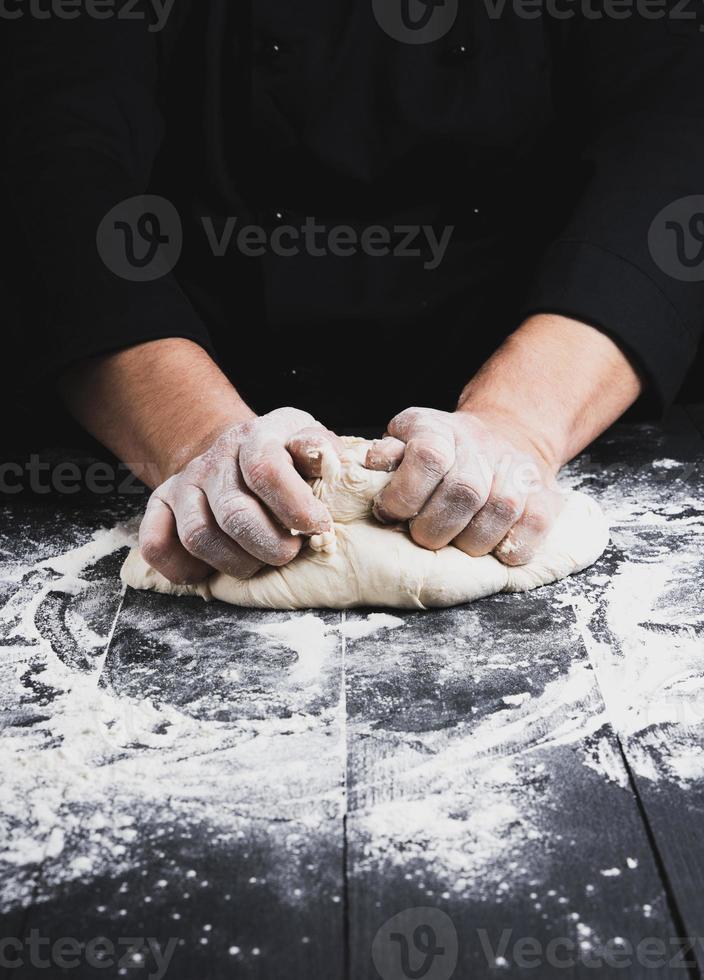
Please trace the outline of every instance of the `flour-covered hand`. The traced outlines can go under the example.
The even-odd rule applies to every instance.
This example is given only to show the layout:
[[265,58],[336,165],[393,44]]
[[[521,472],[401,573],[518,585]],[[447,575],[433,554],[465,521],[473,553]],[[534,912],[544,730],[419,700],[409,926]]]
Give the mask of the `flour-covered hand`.
[[519,565],[530,561],[562,508],[563,499],[555,480],[557,468],[542,456],[528,434],[507,418],[459,410],[453,413],[414,407],[395,417],[388,426],[385,438],[374,443],[368,454],[366,464],[369,469],[397,471],[375,502],[375,515],[384,523],[407,521],[415,543],[435,551],[451,543],[470,556],[493,554],[506,564]]
[[139,543],[145,561],[175,584],[199,582],[215,569],[238,578],[250,577],[264,565],[283,566],[299,553],[303,540],[291,530],[309,537],[332,529],[329,511],[314,495],[305,478],[319,476],[323,452],[339,452],[339,439],[306,412],[284,407],[261,417],[254,417],[224,431],[206,451],[160,485],[151,496],[140,530]]

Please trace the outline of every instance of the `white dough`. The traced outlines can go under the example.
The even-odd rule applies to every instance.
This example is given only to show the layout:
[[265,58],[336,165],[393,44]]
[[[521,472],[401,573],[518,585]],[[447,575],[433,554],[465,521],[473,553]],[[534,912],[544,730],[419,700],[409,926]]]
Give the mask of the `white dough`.
[[383,527],[372,516],[373,499],[393,476],[389,473],[369,471],[363,465],[369,443],[359,439],[347,439],[341,464],[335,459],[325,459],[322,478],[311,483],[316,494],[329,508],[334,520],[334,533],[311,539],[295,560],[283,568],[266,568],[249,580],[239,580],[217,572],[204,583],[191,586],[175,586],[145,563],[137,549],[133,549],[122,568],[122,578],[130,587],[166,593],[219,599],[238,606],[280,609],[374,607],[424,608],[454,606],[502,591],[522,592],[559,580],[592,564],[603,552],[610,538],[606,519],[596,502],[580,492],[568,492],[564,508],[539,552],[527,565],[509,568],[492,556],[470,557],[450,545],[434,553],[415,545],[405,527]]

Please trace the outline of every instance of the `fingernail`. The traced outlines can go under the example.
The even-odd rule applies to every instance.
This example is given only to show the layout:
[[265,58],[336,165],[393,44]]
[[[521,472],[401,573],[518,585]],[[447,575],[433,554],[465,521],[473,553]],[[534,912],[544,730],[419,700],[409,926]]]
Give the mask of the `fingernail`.
[[311,519],[310,523],[312,528],[314,528],[314,533],[318,534],[327,533],[333,529],[333,523],[332,518],[327,509],[321,506],[321,509],[311,514]]
[[378,471],[387,472],[391,472],[393,468],[393,463],[382,452],[374,452],[371,448],[367,454],[365,461],[366,468]]

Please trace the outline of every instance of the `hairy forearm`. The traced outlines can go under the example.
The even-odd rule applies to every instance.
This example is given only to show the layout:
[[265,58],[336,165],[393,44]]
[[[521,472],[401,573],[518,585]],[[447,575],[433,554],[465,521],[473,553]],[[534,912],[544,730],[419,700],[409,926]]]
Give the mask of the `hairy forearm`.
[[138,471],[137,476],[154,487],[204,450],[227,428],[254,415],[219,368],[202,348],[188,340],[174,338],[155,341],[86,361],[66,372],[60,380],[59,389],[64,401],[81,425],[123,461]]
[[611,339],[591,326],[559,316],[543,315],[530,318],[502,345],[464,389],[459,401],[459,410],[491,416],[521,429],[520,434],[530,439],[546,462],[556,470],[588,445],[615,421],[635,402],[642,389],[642,381],[630,361]]

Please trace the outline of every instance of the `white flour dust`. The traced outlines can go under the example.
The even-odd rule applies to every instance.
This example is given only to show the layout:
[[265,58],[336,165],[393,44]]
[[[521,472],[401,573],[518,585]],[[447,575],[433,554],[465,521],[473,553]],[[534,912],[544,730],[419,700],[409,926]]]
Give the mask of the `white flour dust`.
[[[340,821],[346,809],[346,727],[371,744],[379,735],[377,724],[346,720],[343,684],[338,699],[329,697],[324,675],[336,662],[341,647],[379,634],[385,650],[398,640],[398,671],[403,671],[406,618],[380,613],[335,622],[311,613],[238,622],[267,652],[291,651],[275,696],[245,687],[247,670],[237,663],[223,665],[218,680],[252,705],[252,717],[206,717],[160,696],[134,696],[99,684],[108,638],[86,615],[80,602],[90,588],[86,573],[96,562],[133,541],[134,524],[97,532],[86,543],[58,557],[0,569],[0,584],[10,589],[0,615],[6,685],[0,697],[9,710],[34,710],[38,721],[4,729],[3,748],[5,778],[0,789],[0,869],[2,910],[49,898],[59,885],[125,873],[146,862],[148,853],[183,827],[208,848],[257,834],[277,856],[271,882],[282,902],[294,901],[311,854],[326,844],[330,821]],[[683,487],[676,497],[648,490],[645,477],[630,496],[609,488],[603,501],[614,524],[614,544],[627,556],[638,548],[639,560],[622,559],[613,575],[600,569],[553,591],[554,622],[575,614],[595,673],[580,656],[539,687],[532,681],[542,653],[527,640],[512,650],[467,642],[462,655],[438,670],[437,683],[452,683],[454,669],[470,671],[476,686],[515,677],[491,713],[431,731],[385,732],[386,746],[367,784],[351,787],[359,797],[347,820],[364,844],[360,872],[388,866],[410,878],[430,897],[439,887],[460,898],[476,896],[499,901],[519,886],[547,878],[553,829],[545,822],[543,789],[556,763],[583,765],[623,791],[629,786],[626,770],[608,722],[626,743],[629,759],[640,777],[688,785],[704,777],[704,659],[701,604],[693,605],[701,552],[694,537],[704,525],[704,506]],[[91,656],[90,670],[78,671],[65,664],[34,620],[50,591],[75,597],[64,615],[68,631]],[[566,907],[583,944],[596,941],[577,909]],[[624,857],[623,868],[605,865],[596,881],[634,870]],[[48,694],[36,703],[27,697],[26,676]],[[654,468],[675,479],[674,460],[664,459]],[[119,585],[103,599],[118,609]],[[190,642],[183,636],[173,641],[182,653]],[[680,546],[658,536],[672,530]],[[476,614],[468,611],[463,621],[468,630]],[[148,656],[134,674],[150,669]],[[196,649],[190,670],[200,671]],[[44,862],[41,883],[36,878],[37,865]]]
[[[69,882],[128,873],[147,860],[151,837],[172,834],[174,825],[197,828],[204,841],[263,834],[279,853],[275,886],[282,900],[290,901],[300,889],[303,863],[328,836],[328,820],[341,821],[344,804],[344,756],[339,703],[321,706],[319,674],[340,645],[340,635],[363,636],[405,625],[398,617],[377,613],[360,622],[326,623],[319,616],[298,614],[263,625],[241,623],[267,647],[292,650],[296,655],[285,677],[283,697],[288,709],[277,715],[222,722],[198,718],[165,701],[116,693],[99,682],[110,631],[100,634],[84,619],[80,603],[92,585],[86,577],[95,563],[134,541],[135,525],[131,524],[99,531],[77,549],[30,564],[3,566],[0,575],[10,592],[0,612],[0,636],[7,679],[0,700],[9,712],[27,703],[42,719],[36,724],[5,727],[2,744],[4,777],[0,790],[0,911],[51,898],[56,888]],[[40,608],[50,592],[76,598],[65,612],[65,625],[82,650],[97,654],[87,670],[77,671],[65,663],[35,622]],[[115,578],[113,595],[103,594],[103,604],[120,605],[120,584]],[[27,689],[28,678],[43,691],[36,709]],[[231,667],[224,682],[238,684],[242,672]]]
[[298,660],[291,673],[291,677],[301,683],[314,681],[319,675],[322,664],[334,651],[337,645],[336,634],[354,639],[367,638],[382,629],[396,629],[404,625],[404,621],[397,616],[381,613],[370,613],[365,620],[353,621],[346,620],[333,625],[327,624],[319,617],[310,613],[300,617],[284,619],[259,627],[252,628],[252,632],[260,634],[280,643],[296,652]]
[[[675,539],[666,540],[648,560],[623,562],[606,587],[603,608],[587,595],[578,596],[573,604],[590,656],[596,667],[609,721],[626,744],[629,761],[638,775],[653,781],[674,780],[682,785],[704,777],[704,643],[701,636],[704,617],[701,606],[699,581],[702,573],[702,551],[697,537],[690,537],[677,520]],[[606,771],[610,768],[609,753],[601,760]],[[619,541],[619,529],[614,530],[614,541]]]

